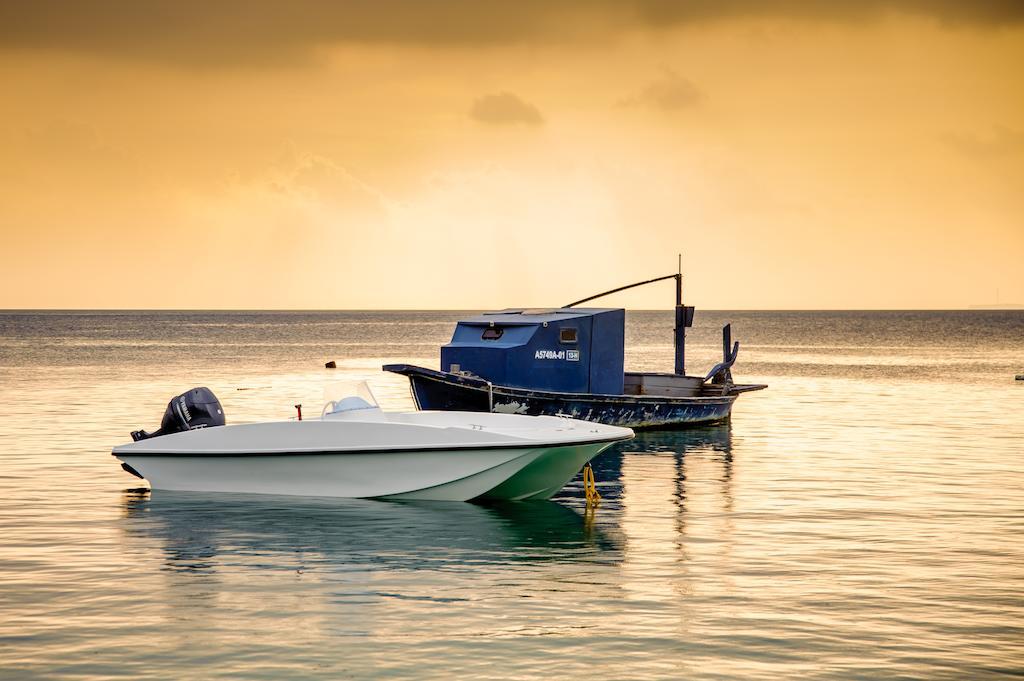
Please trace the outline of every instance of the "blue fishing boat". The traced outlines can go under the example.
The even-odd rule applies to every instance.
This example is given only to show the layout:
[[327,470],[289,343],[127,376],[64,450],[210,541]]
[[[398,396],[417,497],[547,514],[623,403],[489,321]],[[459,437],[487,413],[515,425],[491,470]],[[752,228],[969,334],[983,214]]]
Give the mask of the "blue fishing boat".
[[[682,275],[677,273],[613,289],[554,309],[507,309],[483,314],[458,321],[451,342],[441,348],[441,371],[407,364],[384,365],[384,370],[408,376],[417,409],[497,412],[536,415],[557,415],[634,428],[675,428],[726,421],[739,394],[768,387],[761,384],[736,384],[730,371],[738,356],[739,342],[732,343],[730,324],[723,327],[723,359],[704,376],[685,375],[685,332],[692,325],[694,308],[682,305]],[[620,308],[581,308],[576,306],[616,292],[673,278],[676,285],[674,344],[675,360],[674,373],[640,373],[624,371],[625,310]]]

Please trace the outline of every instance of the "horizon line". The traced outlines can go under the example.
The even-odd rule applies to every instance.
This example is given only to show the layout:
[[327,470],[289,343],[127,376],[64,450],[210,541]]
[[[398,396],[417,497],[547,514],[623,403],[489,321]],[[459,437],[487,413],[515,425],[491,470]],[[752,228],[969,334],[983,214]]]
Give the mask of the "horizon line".
[[[288,313],[293,312],[456,312],[475,312],[483,308],[284,308],[122,308],[108,307],[86,308],[62,308],[58,307],[26,308],[0,308],[0,313],[51,312],[248,312]],[[897,312],[1024,311],[1024,304],[1004,304],[1002,305],[972,305],[968,307],[940,308],[744,308],[699,308],[700,311],[709,312]],[[674,308],[611,308],[622,309],[628,312],[672,312]],[[522,309],[564,309],[556,307],[529,306]]]

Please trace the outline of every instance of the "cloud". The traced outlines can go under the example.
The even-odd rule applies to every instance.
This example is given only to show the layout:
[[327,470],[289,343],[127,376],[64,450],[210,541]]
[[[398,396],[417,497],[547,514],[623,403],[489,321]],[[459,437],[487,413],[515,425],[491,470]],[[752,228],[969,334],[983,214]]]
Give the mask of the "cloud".
[[517,125],[538,126],[543,124],[544,120],[537,108],[514,94],[507,92],[483,96],[475,101],[470,111],[470,117],[482,123],[494,125]]
[[139,153],[110,142],[92,125],[76,119],[55,118],[13,133],[0,150],[6,161],[0,165],[0,195],[0,225],[17,223],[9,217],[16,211],[24,228],[64,234],[78,231],[78,227],[63,214],[66,207],[89,205],[102,217],[101,224],[112,224],[124,213],[145,210],[147,198],[153,194],[159,171]]
[[1024,132],[1018,131],[1002,126],[995,126],[991,135],[986,137],[969,133],[950,132],[940,135],[940,140],[950,148],[964,156],[975,159],[991,158],[1013,156],[1024,153]]
[[281,162],[276,165],[268,175],[267,187],[285,194],[342,206],[349,210],[357,209],[378,211],[387,200],[381,191],[352,174],[349,170],[329,158],[320,155],[289,150]]
[[894,12],[934,18],[945,24],[996,27],[1024,22],[1024,3],[1019,0],[680,0],[523,0],[513,3],[484,3],[477,0],[379,0],[372,2],[333,0],[219,0],[215,3],[195,0],[36,0],[0,3],[0,49],[37,49],[144,58],[201,66],[278,64],[312,59],[320,48],[341,43],[431,46],[461,46],[614,39],[635,30],[656,30],[725,19],[752,18],[842,22],[874,21]]
[[692,23],[726,18],[747,17],[839,22],[860,22],[880,19],[891,13],[930,17],[947,24],[989,26],[1024,22],[1024,4],[1017,0],[748,0],[643,0],[637,3],[638,10],[648,24]]
[[649,107],[670,112],[692,107],[698,104],[704,96],[694,83],[670,69],[664,69],[663,74],[636,94],[620,100],[620,105]]

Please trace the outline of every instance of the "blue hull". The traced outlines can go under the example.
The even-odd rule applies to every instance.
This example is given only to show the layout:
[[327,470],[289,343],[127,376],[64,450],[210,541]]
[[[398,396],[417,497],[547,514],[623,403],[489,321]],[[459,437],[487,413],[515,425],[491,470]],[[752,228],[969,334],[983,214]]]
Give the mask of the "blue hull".
[[481,379],[402,364],[383,366],[384,370],[404,375],[409,378],[413,396],[418,408],[424,410],[501,412],[534,415],[559,415],[636,429],[675,428],[701,425],[728,420],[737,394],[715,396],[673,397],[564,393],[532,390],[491,384]]

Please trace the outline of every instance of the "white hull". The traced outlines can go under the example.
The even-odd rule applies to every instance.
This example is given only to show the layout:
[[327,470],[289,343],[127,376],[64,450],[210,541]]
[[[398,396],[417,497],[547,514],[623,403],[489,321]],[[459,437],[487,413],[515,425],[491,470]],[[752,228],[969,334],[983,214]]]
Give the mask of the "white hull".
[[558,418],[473,413],[467,423],[458,412],[433,413],[422,412],[413,414],[382,414],[369,421],[324,420],[224,426],[163,436],[115,448],[114,455],[158,490],[165,490],[363,498],[397,498],[463,501],[480,498],[516,500],[549,498],[575,476],[582,466],[612,443],[633,436],[630,430]]
[[611,443],[600,443],[552,448],[461,450],[446,452],[342,453],[248,456],[118,456],[151,483],[151,488],[169,490],[365,498],[398,498],[465,501],[481,497],[515,500],[548,498],[575,476],[582,466]]

